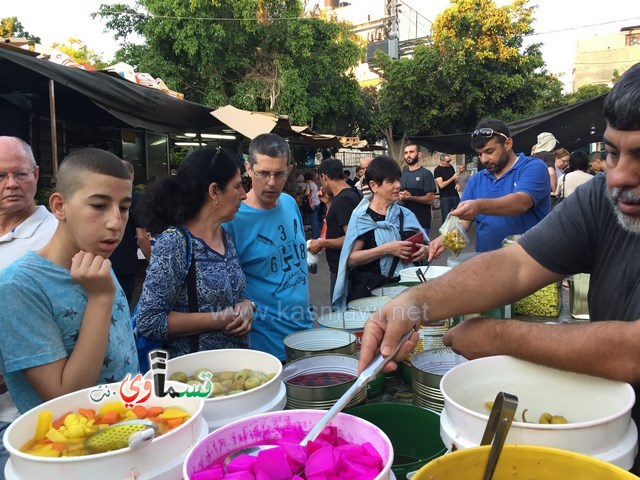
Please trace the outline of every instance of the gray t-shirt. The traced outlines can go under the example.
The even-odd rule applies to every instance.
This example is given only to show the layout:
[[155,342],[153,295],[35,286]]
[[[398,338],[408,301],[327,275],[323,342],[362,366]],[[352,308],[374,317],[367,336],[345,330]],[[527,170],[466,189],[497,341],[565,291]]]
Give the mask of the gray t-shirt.
[[599,174],[593,180],[580,186],[536,226],[529,230],[520,241],[525,251],[546,268],[554,272],[566,275],[577,273],[591,273],[588,298],[590,321],[613,320],[633,321],[640,318],[640,263],[636,257],[640,249],[640,235],[628,232],[619,225],[613,208],[606,197],[606,180],[604,174]]
[[[519,242],[524,249],[537,261],[549,270],[562,274],[591,273],[588,297],[590,321],[614,320],[631,321],[640,319],[640,262],[636,260],[640,248],[640,235],[631,233],[621,228],[611,205],[606,197],[606,180],[604,174],[598,174],[594,179],[580,186],[537,225],[528,231]],[[632,419],[640,425],[640,403],[636,402],[632,410]],[[634,385],[636,397],[640,395],[639,385]]]

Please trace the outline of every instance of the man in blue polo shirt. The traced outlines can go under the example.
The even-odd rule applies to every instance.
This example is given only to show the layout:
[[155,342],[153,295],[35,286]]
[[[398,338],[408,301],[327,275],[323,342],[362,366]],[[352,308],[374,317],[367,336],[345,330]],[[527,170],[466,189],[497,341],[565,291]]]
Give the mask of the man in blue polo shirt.
[[[542,160],[528,157],[521,153],[516,155],[512,150],[513,144],[508,127],[500,120],[488,119],[480,122],[472,134],[471,145],[477,153],[485,169],[472,176],[464,192],[461,203],[450,213],[461,219],[464,226],[468,231],[474,219],[476,223],[476,252],[485,252],[500,248],[504,237],[515,234],[522,234],[541,221],[550,212],[550,178],[545,164]],[[443,251],[442,240],[438,238],[436,243],[431,245],[430,251]]]

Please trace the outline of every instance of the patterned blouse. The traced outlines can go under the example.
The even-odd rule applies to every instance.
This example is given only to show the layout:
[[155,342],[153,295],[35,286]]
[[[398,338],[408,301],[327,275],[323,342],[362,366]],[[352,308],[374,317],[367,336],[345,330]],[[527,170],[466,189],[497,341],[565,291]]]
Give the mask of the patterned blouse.
[[[189,312],[186,273],[188,271],[186,241],[183,235],[177,229],[171,228],[161,234],[155,243],[137,309],[136,318],[138,332],[143,336],[164,342],[164,346],[172,358],[190,353],[189,336],[169,337],[167,318],[170,311]],[[192,243],[192,254],[195,262],[198,308],[200,312],[219,312],[246,299],[245,292],[246,281],[232,239],[223,228],[223,236],[225,244],[224,256],[213,250],[200,238],[190,235]],[[248,337],[244,339],[226,334],[222,329],[199,334],[199,351],[226,348],[249,348]]]

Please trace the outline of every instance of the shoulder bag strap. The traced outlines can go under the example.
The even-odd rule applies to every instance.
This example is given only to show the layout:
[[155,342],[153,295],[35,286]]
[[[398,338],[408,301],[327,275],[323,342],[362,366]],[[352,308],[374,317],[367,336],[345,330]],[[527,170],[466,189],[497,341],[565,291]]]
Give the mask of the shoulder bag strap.
[[566,175],[567,174],[563,175],[562,187],[561,196],[563,199],[565,196],[565,189]]
[[[185,238],[186,244],[186,255],[188,267],[186,278],[189,313],[199,312],[197,293],[196,272],[196,264],[193,252],[191,236],[187,230],[184,227],[180,226],[178,228]],[[190,352],[193,353],[199,351],[199,345],[200,335],[198,334],[188,336],[189,340]]]

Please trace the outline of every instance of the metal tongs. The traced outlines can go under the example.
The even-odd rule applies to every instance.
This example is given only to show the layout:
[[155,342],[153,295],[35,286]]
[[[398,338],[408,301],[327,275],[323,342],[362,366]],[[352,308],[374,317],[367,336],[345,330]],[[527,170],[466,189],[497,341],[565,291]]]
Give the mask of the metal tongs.
[[417,267],[416,274],[420,282],[422,283],[426,282],[426,278],[425,274],[429,267],[427,266],[426,270],[425,268],[425,272],[424,274],[422,270],[419,266],[418,269]]
[[482,446],[491,444],[491,447],[483,478],[483,480],[491,480],[499,459],[504,444],[515,415],[518,403],[517,396],[507,393],[499,392],[496,397],[480,444]]

